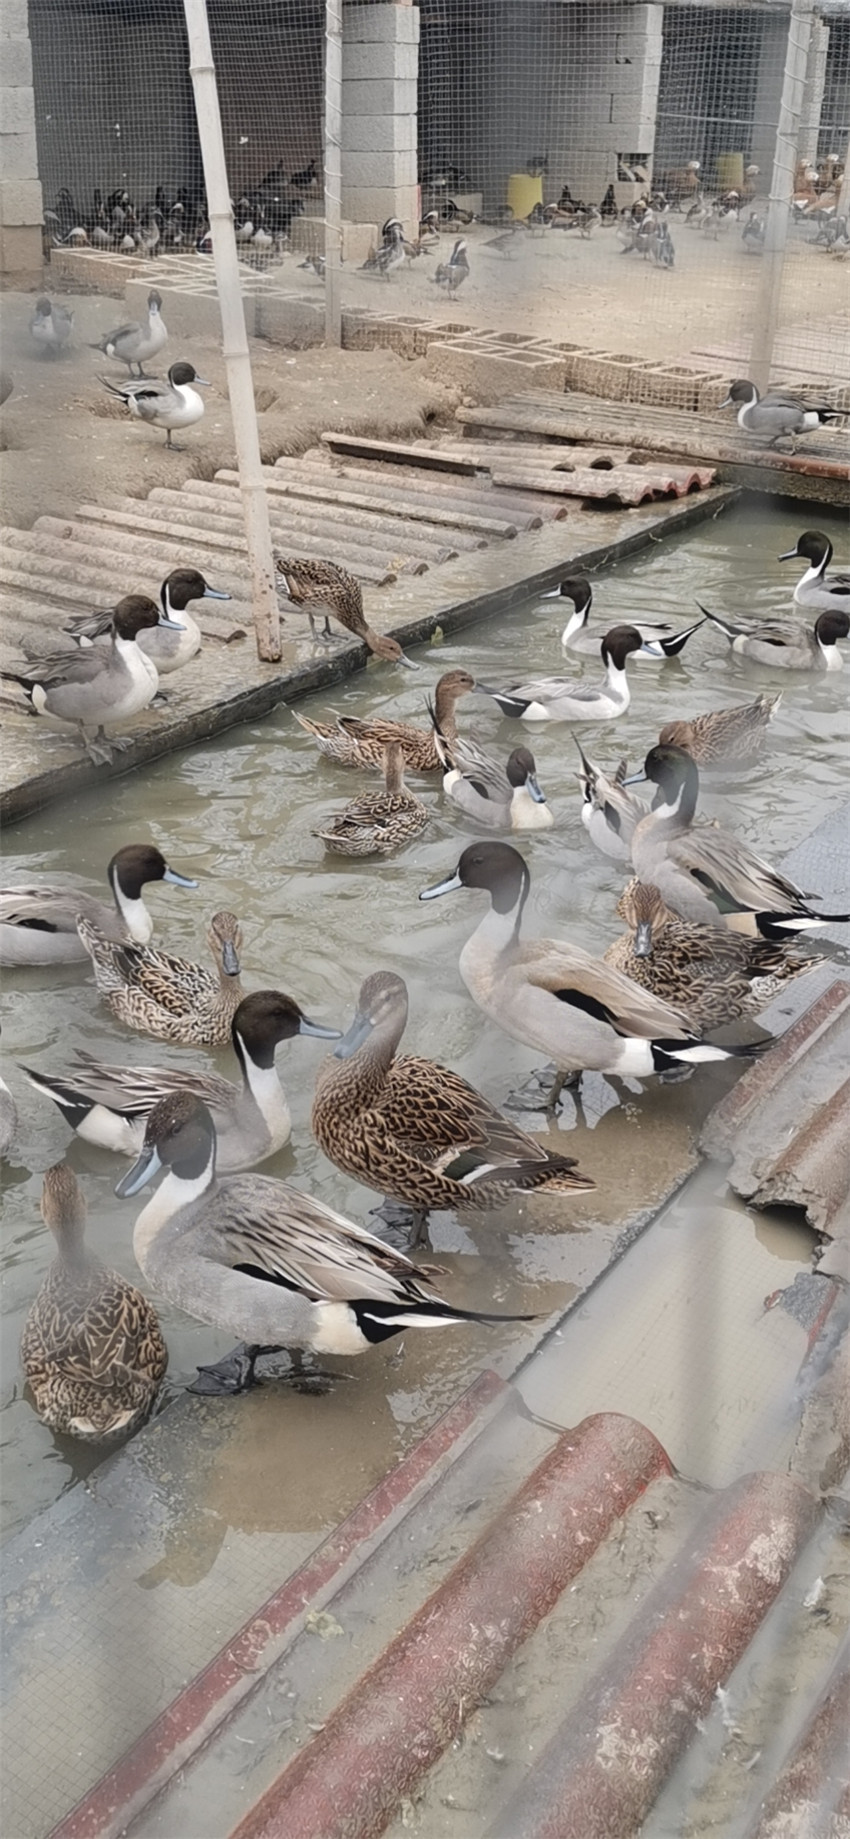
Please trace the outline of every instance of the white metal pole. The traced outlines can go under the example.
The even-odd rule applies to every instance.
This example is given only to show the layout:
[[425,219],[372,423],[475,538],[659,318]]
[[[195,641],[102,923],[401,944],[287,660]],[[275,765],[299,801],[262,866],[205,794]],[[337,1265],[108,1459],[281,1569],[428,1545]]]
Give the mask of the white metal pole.
[[325,336],[327,345],[339,347],[342,341],[341,321],[341,142],[342,104],[342,0],[326,0],[324,96],[324,212],[325,234]]
[[814,0],[792,0],[783,84],[773,164],[760,283],[755,305],[749,376],[762,394],[768,388],[772,356],[779,318],[784,259],[802,113],[814,7]]
[[190,54],[190,65],[206,190],[227,377],[251,577],[257,650],[261,660],[274,661],[281,657],[279,613],[267,498],[263,481],[252,376],[244,314],[215,73],[205,0],[183,0]]

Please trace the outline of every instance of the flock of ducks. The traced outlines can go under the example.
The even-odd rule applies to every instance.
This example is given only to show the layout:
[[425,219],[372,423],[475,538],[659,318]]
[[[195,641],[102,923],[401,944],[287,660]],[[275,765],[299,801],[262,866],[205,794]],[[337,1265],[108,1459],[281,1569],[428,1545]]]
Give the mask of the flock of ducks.
[[[433,1208],[489,1210],[518,1193],[577,1194],[594,1186],[572,1157],[525,1131],[450,1067],[402,1051],[409,997],[402,977],[379,969],[363,980],[353,1021],[344,1032],[311,1020],[292,996],[274,989],[246,992],[241,981],[242,930],[234,913],[217,911],[207,929],[213,970],[155,948],[144,889],[158,882],[193,890],[197,884],[146,843],[122,846],[108,864],[109,902],[61,885],[0,889],[0,961],[19,968],[91,962],[98,994],[119,1025],[173,1044],[232,1047],[234,1075],[101,1061],[80,1050],[66,1067],[22,1069],[82,1140],[135,1160],[115,1190],[129,1199],[162,1175],[134,1222],[133,1251],[152,1294],[240,1339],[234,1354],[199,1373],[196,1390],[236,1392],[251,1384],[260,1352],[353,1355],[408,1328],[519,1319],[459,1309],[434,1291],[434,1273],[318,1200],[255,1169],[288,1141],[292,1120],[275,1061],[280,1044],[313,1035],[331,1044],[316,1079],[310,1123],[317,1143],[334,1165],[410,1215],[412,1251]],[[702,1064],[753,1053],[762,1044],[718,1045],[713,1031],[758,1009],[779,984],[807,968],[794,940],[836,919],[733,834],[698,815],[700,770],[757,758],[779,698],[761,692],[750,702],[667,724],[637,774],[603,772],[576,736],[582,819],[591,843],[632,871],[616,909],[627,929],[601,959],[564,939],[523,936],[532,873],[522,853],[492,832],[531,833],[553,822],[532,751],[523,743],[498,759],[458,727],[461,699],[484,693],[512,720],[576,725],[620,719],[629,705],[628,659],[663,665],[708,620],[746,661],[792,671],[840,668],[837,640],[849,635],[850,576],[828,573],[832,546],[821,532],[805,531],[790,554],[807,563],[794,598],[816,621],[730,622],[708,612],[685,628],[645,621],[593,633],[591,583],[571,574],[554,591],[571,609],[561,636],[566,657],[598,651],[606,671],[601,686],[549,676],[493,689],[460,668],[440,676],[422,726],[388,718],[296,719],[332,761],[356,769],[381,767],[385,789],[364,791],[315,831],[330,850],[356,857],[399,849],[425,829],[430,808],[405,787],[404,773],[441,774],[444,792],[476,832],[452,871],[418,893],[421,901],[466,891],[485,907],[459,956],[460,978],[496,1029],[547,1057],[556,1072],[548,1106],[588,1069],[618,1078],[680,1077]],[[41,1210],[59,1249],[25,1324],[21,1354],[38,1412],[52,1429],[98,1442],[128,1434],[152,1410],[168,1359],[152,1303],[129,1281],[103,1268],[84,1246],[85,1203],[73,1172],[64,1162],[46,1172]],[[320,643],[329,642],[331,617],[389,663],[412,662],[366,624],[359,584],[335,564],[280,557],[279,582]],[[150,617],[92,615],[75,654],[108,675],[117,649],[172,643],[168,610],[209,589],[195,570],[170,576]],[[17,1122],[9,1090],[0,1083],[0,1125],[7,1148]],[[192,655],[188,640],[173,641],[171,669]]]

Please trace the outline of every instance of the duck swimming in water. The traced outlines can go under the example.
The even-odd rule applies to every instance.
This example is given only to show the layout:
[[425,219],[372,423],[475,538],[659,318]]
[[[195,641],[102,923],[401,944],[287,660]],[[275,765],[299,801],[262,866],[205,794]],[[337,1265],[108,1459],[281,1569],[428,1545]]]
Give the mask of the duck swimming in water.
[[723,632],[736,655],[770,668],[833,671],[842,669],[844,663],[837,642],[850,634],[850,611],[845,610],[822,612],[817,617],[811,630],[795,621],[767,621],[735,622],[702,608],[707,618]]
[[831,575],[826,573],[833,555],[833,547],[829,538],[821,532],[807,530],[799,538],[794,548],[782,554],[778,559],[786,560],[798,557],[805,559],[808,565],[794,590],[794,601],[802,607],[819,611],[850,612],[850,573],[837,572]]
[[172,870],[157,847],[149,844],[130,844],[120,848],[108,863],[107,876],[115,900],[112,906],[73,886],[27,884],[0,888],[0,965],[15,966],[84,962],[87,954],[77,930],[77,917],[83,913],[110,941],[148,943],[153,933],[153,921],[141,895],[144,886],[158,880],[195,890],[198,882]]
[[[574,608],[561,635],[561,642],[564,650],[598,656],[602,635],[589,629],[588,623],[593,601],[592,586],[585,575],[566,577],[557,588],[542,595],[544,599],[566,599],[572,602]],[[643,642],[641,650],[635,655],[662,661],[679,655],[689,639],[704,623],[703,618],[689,626],[678,630],[667,621],[629,621],[630,625],[639,633]]]
[[626,658],[644,648],[640,634],[633,626],[618,626],[611,629],[601,642],[600,649],[607,675],[600,686],[588,686],[577,680],[552,677],[529,680],[504,690],[491,689],[481,683],[476,687],[496,701],[503,714],[526,721],[583,722],[615,719],[625,713],[630,704],[630,691],[626,675]]

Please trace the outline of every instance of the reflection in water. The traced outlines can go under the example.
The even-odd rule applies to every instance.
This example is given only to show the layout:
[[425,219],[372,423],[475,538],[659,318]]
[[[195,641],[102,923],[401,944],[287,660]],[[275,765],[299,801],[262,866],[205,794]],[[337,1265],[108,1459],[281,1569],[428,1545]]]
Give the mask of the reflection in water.
[[[265,719],[43,813],[8,834],[5,879],[75,874],[102,890],[104,865],[121,843],[148,837],[200,884],[196,894],[151,887],[150,903],[159,939],[173,952],[196,960],[211,913],[231,906],[243,921],[245,987],[280,986],[319,1021],[347,1026],[362,977],[378,967],[396,970],[409,985],[411,1013],[404,1048],[445,1061],[499,1104],[530,1077],[536,1057],[499,1034],[468,999],[457,970],[458,951],[479,917],[478,902],[418,904],[418,890],[449,872],[474,831],[432,780],[413,780],[433,813],[427,830],[398,856],[374,862],[327,858],[312,832],[315,816],[342,806],[367,779],[322,760],[285,706]],[[354,1377],[325,1400],[273,1388],[221,1408],[215,1419],[217,1462],[198,1481],[198,1496],[220,1532],[224,1525],[318,1528],[358,1497],[499,1351],[526,1346],[528,1331],[505,1327],[406,1336],[401,1367],[390,1365],[392,1346],[347,1365]],[[650,1205],[691,1152],[697,1126],[736,1071],[707,1068],[681,1086],[588,1081],[582,1122],[567,1099],[555,1137],[600,1184],[596,1193],[560,1201],[530,1198],[478,1219],[437,1216],[432,1235],[443,1294],[469,1307],[552,1312],[601,1269],[624,1218]],[[76,1045],[108,1060],[187,1067],[190,1051],[128,1035],[98,1006],[86,968],[8,974],[2,1015],[4,1057],[22,1116],[22,1166],[9,1170],[3,1207],[4,1329],[1,1351],[6,1524],[17,1526],[81,1474],[81,1453],[53,1442],[16,1385],[19,1326],[52,1254],[39,1219],[40,1173],[66,1151],[67,1130],[55,1109],[25,1086],[14,1061],[56,1067]],[[610,770],[624,752],[637,765],[663,722],[782,687],[784,696],[762,762],[703,791],[702,807],[776,861],[846,797],[846,677],[760,673],[731,661],[725,641],[703,628],[671,664],[633,663],[630,714],[593,732],[591,754]],[[661,614],[686,623],[698,598],[723,614],[788,612],[793,583],[775,557],[800,534],[799,513],[749,504],[624,562],[596,582],[597,611],[605,624]],[[600,954],[620,929],[613,912],[624,871],[591,848],[579,821],[576,753],[569,727],[541,727],[531,740],[556,827],[520,841],[533,869],[525,933],[561,935]],[[559,609],[544,600],[419,654],[418,676],[380,665],[298,705],[310,714],[383,712],[422,722],[424,698],[444,669],[464,666],[494,682],[532,671],[600,674],[594,660],[562,662]],[[278,1056],[293,1115],[293,1146],[263,1165],[367,1224],[374,1197],[325,1162],[309,1135],[309,1109],[322,1043],[300,1040]],[[136,1279],[131,1239],[137,1205],[114,1198],[119,1161],[76,1141],[69,1156],[87,1192],[90,1245],[108,1262]],[[227,1350],[227,1338],[164,1308],[174,1389]],[[489,699],[470,696],[460,722],[504,758],[526,731],[501,718]],[[765,1234],[772,1255],[806,1262],[806,1245]],[[844,520],[819,510],[816,518],[843,553]],[[198,1053],[196,1063],[234,1075],[230,1054]],[[523,1125],[540,1130],[545,1121],[524,1111]]]

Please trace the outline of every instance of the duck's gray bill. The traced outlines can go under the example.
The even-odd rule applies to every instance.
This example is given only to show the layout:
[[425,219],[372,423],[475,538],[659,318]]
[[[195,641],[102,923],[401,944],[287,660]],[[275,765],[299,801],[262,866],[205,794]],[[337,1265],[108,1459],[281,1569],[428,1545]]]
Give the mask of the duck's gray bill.
[[790,551],[786,552],[778,556],[778,560],[796,559],[798,555],[798,551],[796,547]]
[[420,892],[418,897],[420,901],[432,899],[448,892],[461,889],[463,884],[457,870],[452,876]]
[[645,771],[641,770],[627,777],[621,782],[625,786],[632,785],[645,782],[647,778]]
[[397,662],[405,668],[417,671],[420,667],[418,662],[413,660],[402,652]]
[[339,1040],[334,1052],[334,1056],[341,1059],[346,1059],[352,1056],[368,1037],[372,1026],[371,1018],[365,1014],[358,1012],[355,1016],[350,1028]]
[[222,962],[225,973],[230,976],[238,976],[240,972],[240,966],[237,953],[231,941],[225,941],[222,952]]
[[207,599],[225,601],[230,601],[232,597],[229,593],[206,586],[202,599]]
[[199,884],[196,879],[186,877],[169,867],[166,867],[163,878],[166,882],[189,889],[197,889]]
[[652,940],[651,925],[649,921],[638,922],[635,938],[635,957],[642,958],[650,956],[652,951]]
[[182,631],[183,628],[180,622],[170,619],[160,610],[158,622],[160,627]]
[[546,798],[535,775],[529,774],[526,780],[526,789],[529,793],[533,801],[542,804],[546,804]]
[[136,1163],[117,1183],[114,1191],[118,1197],[127,1198],[138,1192],[163,1166],[155,1145],[144,1146]]
[[299,1033],[304,1035],[313,1036],[320,1039],[335,1040],[340,1039],[342,1031],[324,1026],[313,1022],[302,1014],[299,1023]]

